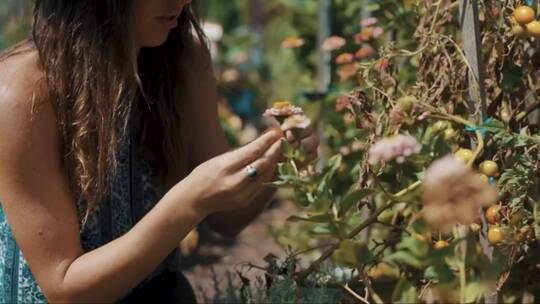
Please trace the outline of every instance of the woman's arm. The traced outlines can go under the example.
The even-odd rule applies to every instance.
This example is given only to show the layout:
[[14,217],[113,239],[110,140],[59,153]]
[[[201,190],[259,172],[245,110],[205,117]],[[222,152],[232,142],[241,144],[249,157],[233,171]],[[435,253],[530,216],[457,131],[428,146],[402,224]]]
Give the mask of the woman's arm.
[[147,276],[178,244],[185,235],[207,215],[194,207],[195,197],[190,196],[190,186],[182,190],[183,184],[177,185],[173,191],[183,192],[183,196],[166,195],[147,216],[125,235],[91,252],[84,253],[81,247],[76,205],[70,192],[61,162],[60,142],[52,106],[48,103],[35,108],[31,120],[32,102],[37,99],[31,94],[37,82],[35,69],[28,67],[35,66],[36,56],[21,55],[0,66],[0,148],[0,200],[17,241],[47,299],[52,302],[110,302],[120,299]]
[[[188,141],[191,168],[215,156],[231,150],[219,121],[217,106],[218,99],[216,83],[209,52],[204,44],[197,42],[187,48],[179,66],[179,78],[181,90],[181,101],[186,112],[184,116],[189,120],[187,133],[191,136]],[[211,229],[225,236],[232,237],[236,235],[259,215],[265,208],[270,199],[274,196],[275,189],[265,186],[261,186],[256,196],[251,198],[248,207],[232,211],[212,214],[208,217],[206,221]]]

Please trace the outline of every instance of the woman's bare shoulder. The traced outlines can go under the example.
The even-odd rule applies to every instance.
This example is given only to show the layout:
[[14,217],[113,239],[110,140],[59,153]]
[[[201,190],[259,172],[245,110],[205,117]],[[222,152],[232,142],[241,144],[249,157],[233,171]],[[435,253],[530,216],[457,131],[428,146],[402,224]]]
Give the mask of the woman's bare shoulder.
[[28,144],[33,142],[36,137],[41,137],[47,142],[53,144],[57,143],[59,138],[56,129],[56,118],[52,105],[47,102],[44,76],[39,67],[38,55],[36,51],[26,51],[4,57],[0,62],[0,138],[2,138],[0,145],[6,151],[21,151],[20,149],[28,148]]
[[[44,74],[40,68],[38,51],[31,49],[16,49],[5,55],[0,56],[0,113],[8,114],[9,113],[13,114],[17,113],[19,118],[21,115],[24,117],[31,112],[36,110],[38,106],[46,100],[45,79]],[[0,117],[2,120],[6,117]]]
[[0,107],[6,103],[14,102],[27,99],[32,96],[35,98],[43,99],[43,87],[44,79],[43,74],[39,66],[39,57],[36,50],[26,50],[18,51],[17,49],[5,55],[0,56]]

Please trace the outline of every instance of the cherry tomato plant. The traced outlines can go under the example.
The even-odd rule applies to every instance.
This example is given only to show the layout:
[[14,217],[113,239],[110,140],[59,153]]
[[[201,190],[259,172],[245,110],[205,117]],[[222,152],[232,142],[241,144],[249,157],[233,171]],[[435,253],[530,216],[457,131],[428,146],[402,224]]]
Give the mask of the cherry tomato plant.
[[[517,0],[479,0],[482,57],[485,74],[486,114],[481,120],[471,101],[470,88],[479,85],[467,77],[473,66],[464,51],[458,0],[427,1],[374,1],[370,18],[358,21],[358,34],[330,44],[335,63],[336,87],[350,92],[330,96],[321,108],[319,120],[324,120],[324,154],[327,158],[317,164],[303,166],[304,154],[296,145],[284,144],[286,159],[279,167],[279,179],[273,185],[290,191],[301,212],[291,217],[285,229],[273,229],[279,241],[289,246],[291,270],[286,274],[300,287],[307,284],[339,286],[349,296],[365,302],[479,302],[495,298],[503,302],[522,302],[540,298],[537,267],[540,256],[540,218],[538,214],[540,163],[539,107],[540,43],[536,29],[537,9]],[[396,15],[409,17],[396,21]]]

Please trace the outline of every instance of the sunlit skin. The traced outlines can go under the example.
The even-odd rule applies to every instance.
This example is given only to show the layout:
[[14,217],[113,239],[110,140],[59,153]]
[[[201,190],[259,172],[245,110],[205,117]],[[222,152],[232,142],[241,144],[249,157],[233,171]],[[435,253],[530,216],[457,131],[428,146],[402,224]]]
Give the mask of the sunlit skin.
[[132,24],[134,35],[135,45],[139,47],[156,47],[162,45],[166,40],[169,34],[170,30],[174,29],[178,24],[177,20],[186,5],[190,4],[193,0],[135,0],[132,15]]

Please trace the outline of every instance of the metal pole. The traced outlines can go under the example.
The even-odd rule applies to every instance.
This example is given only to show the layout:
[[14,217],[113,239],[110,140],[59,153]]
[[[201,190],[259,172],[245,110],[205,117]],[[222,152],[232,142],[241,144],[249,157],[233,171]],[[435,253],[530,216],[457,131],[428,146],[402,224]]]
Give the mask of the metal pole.
[[[462,34],[464,42],[464,50],[467,60],[470,65],[472,71],[468,71],[469,87],[469,98],[468,102],[469,108],[469,116],[478,123],[482,122],[486,119],[487,113],[484,67],[481,49],[481,35],[479,23],[479,9],[477,0],[460,0],[460,21]],[[488,227],[484,214],[481,207],[478,212],[482,220],[483,232],[480,236],[480,241],[483,251],[492,260],[493,249],[485,237],[487,233]],[[490,286],[484,294],[484,303],[498,303],[498,295],[495,286]]]
[[[321,46],[326,39],[331,36],[331,0],[319,0],[319,18],[318,41],[318,45]],[[330,85],[331,79],[331,53],[326,51],[320,50],[319,54],[318,67],[318,84],[317,88],[319,92],[323,93],[328,91]]]

